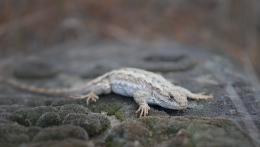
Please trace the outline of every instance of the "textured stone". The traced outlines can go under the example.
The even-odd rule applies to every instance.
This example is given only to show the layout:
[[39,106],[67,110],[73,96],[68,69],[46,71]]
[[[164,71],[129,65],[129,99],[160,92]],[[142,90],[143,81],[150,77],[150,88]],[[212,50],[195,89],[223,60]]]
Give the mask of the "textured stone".
[[60,126],[52,127],[44,129],[37,134],[33,139],[33,141],[37,142],[38,141],[58,140],[62,140],[70,138],[74,138],[84,140],[88,140],[88,136],[87,132],[83,129],[79,127],[70,125],[64,125]]
[[15,77],[25,79],[32,79],[47,78],[51,78],[55,76],[59,73],[59,70],[55,67],[49,63],[45,61],[38,59],[30,59],[24,62],[18,63],[17,64],[14,68],[14,69],[13,73]]
[[58,113],[51,112],[47,112],[45,113],[37,120],[36,125],[36,126],[43,127],[48,127],[57,125],[61,124],[61,119],[59,115],[58,114]]
[[28,108],[24,108],[18,109],[18,110],[14,112],[14,116],[13,120],[21,124],[26,126],[30,126],[35,125],[37,121],[44,113],[49,112],[57,112],[57,109],[53,107],[45,106],[38,106],[40,107]]
[[125,146],[130,143],[136,142],[142,146],[150,146],[156,144],[169,147],[172,146],[197,146],[201,147],[206,146],[228,146],[236,146],[240,147],[249,146],[253,146],[249,138],[235,125],[231,122],[226,120],[218,119],[189,118],[177,117],[147,117],[149,118],[144,118],[139,121],[135,121],[125,122],[118,126],[113,128],[112,129],[106,139],[107,146]]
[[30,140],[29,136],[25,133],[27,133],[27,128],[23,126],[19,125],[15,123],[10,123],[8,124],[0,124],[0,143],[7,143],[18,144],[23,143],[31,141]]
[[91,113],[86,115],[87,114],[83,114],[69,113],[65,118],[63,122],[63,124],[70,124],[79,126],[83,128],[87,131],[90,136],[95,136],[100,134],[106,130],[107,130],[110,125],[110,122],[104,115]]
[[61,106],[59,110],[59,114],[62,120],[66,117],[66,115],[70,114],[71,113],[77,113],[88,114],[90,111],[88,108],[78,104],[68,104]]
[[[23,81],[37,85],[46,85],[43,87],[57,87],[57,85],[64,85],[69,87],[68,83],[73,85],[79,82],[84,82],[109,70],[124,67],[134,67],[151,70],[161,74],[167,79],[175,84],[186,88],[194,92],[204,92],[214,95],[215,99],[211,101],[197,101],[189,100],[189,108],[183,111],[171,110],[154,105],[150,105],[149,118],[138,119],[136,112],[138,106],[132,98],[112,94],[106,95],[101,95],[99,100],[95,103],[86,104],[86,100],[77,100],[61,96],[45,96],[35,95],[29,92],[21,92],[0,82],[0,93],[1,91],[0,103],[1,125],[16,122],[28,129],[20,136],[27,135],[26,145],[32,145],[30,140],[34,138],[33,145],[46,146],[60,146],[57,140],[61,140],[60,145],[74,146],[71,144],[82,145],[78,141],[66,142],[68,135],[62,136],[65,132],[70,132],[75,126],[83,135],[71,135],[80,140],[84,134],[89,133],[90,139],[94,146],[160,146],[164,147],[175,146],[206,146],[210,147],[219,146],[253,146],[253,140],[249,139],[252,134],[257,132],[260,128],[258,108],[259,103],[253,87],[244,71],[241,65],[235,64],[232,60],[220,55],[179,45],[173,42],[159,44],[155,41],[145,45],[141,43],[134,44],[125,42],[101,41],[93,42],[89,44],[83,39],[72,43],[68,42],[35,54],[35,58],[44,59],[51,65],[49,66],[58,65],[62,72],[59,76],[46,76],[46,80],[41,80],[27,81],[27,78],[35,77],[36,80],[45,77],[37,75],[24,77]],[[48,132],[49,126],[54,129]],[[61,123],[57,123],[59,115]],[[18,65],[13,61],[11,65]],[[235,121],[235,125],[228,120]],[[19,104],[17,107],[12,104]],[[240,100],[242,104],[237,104]],[[224,119],[214,119],[219,117]],[[206,120],[204,117],[211,118]],[[232,92],[238,95],[232,95]],[[242,132],[250,132],[245,134]]]
[[95,147],[92,142],[89,142],[85,140],[73,139],[67,139],[65,140],[53,141],[49,141],[34,143],[26,144],[23,146],[30,147]]

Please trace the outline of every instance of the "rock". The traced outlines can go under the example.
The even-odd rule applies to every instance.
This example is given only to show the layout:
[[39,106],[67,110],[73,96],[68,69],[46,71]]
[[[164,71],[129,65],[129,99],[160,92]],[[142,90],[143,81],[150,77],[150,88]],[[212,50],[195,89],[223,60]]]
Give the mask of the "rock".
[[61,119],[59,115],[57,113],[53,112],[47,112],[45,113],[37,120],[36,125],[40,127],[48,127],[57,125],[61,124]]
[[[89,40],[84,37],[77,41],[68,42],[49,48],[45,48],[44,52],[34,52],[33,55],[38,58],[37,63],[42,62],[50,67],[40,69],[31,64],[32,60],[27,61],[29,65],[30,69],[19,67],[24,63],[17,63],[16,59],[7,57],[1,59],[6,67],[10,67],[9,65],[16,65],[19,70],[15,69],[16,76],[22,78],[46,78],[55,77],[58,73],[48,75],[48,68],[53,68],[53,65],[59,65],[62,69],[64,73],[59,76],[57,80],[50,80],[44,81],[46,87],[51,87],[61,85],[66,87],[78,83],[84,82],[104,73],[109,70],[124,67],[135,67],[150,70],[163,75],[166,79],[175,84],[186,88],[193,92],[199,93],[203,92],[214,95],[214,99],[210,101],[199,101],[189,100],[189,104],[195,103],[190,107],[184,111],[175,110],[171,110],[158,106],[150,105],[149,117],[140,119],[135,112],[138,106],[133,99],[115,94],[101,95],[98,101],[87,106],[84,99],[79,100],[71,99],[64,97],[48,97],[48,99],[40,98],[14,90],[10,86],[0,83],[0,90],[1,94],[0,99],[0,125],[12,124],[14,120],[29,129],[20,136],[25,135],[29,136],[29,140],[34,139],[35,146],[72,146],[83,145],[77,141],[67,142],[69,137],[63,136],[59,132],[66,132],[67,127],[55,126],[59,115],[61,123],[57,125],[70,124],[84,132],[89,134],[95,146],[160,146],[164,147],[177,146],[206,146],[210,147],[215,146],[253,146],[253,142],[258,142],[252,134],[256,134],[260,131],[251,128],[260,128],[258,108],[260,104],[257,98],[256,84],[250,82],[249,72],[244,70],[243,66],[232,61],[232,59],[225,55],[217,54],[187,46],[183,46],[173,41],[169,42],[166,39],[161,42],[132,40],[115,42],[112,40]],[[51,128],[60,128],[59,131],[52,131],[53,135],[49,135],[46,131],[47,126],[52,126]],[[98,114],[100,117],[95,116],[89,117],[93,114],[89,110],[98,113],[105,113],[109,116]],[[213,119],[219,117],[236,121],[236,125],[229,121],[218,119]],[[45,110],[38,112],[39,106],[49,106],[45,108],[52,110]],[[26,143],[24,146],[31,145],[30,141],[28,142],[24,139]],[[44,131],[45,136],[41,138],[39,136]],[[57,139],[66,138],[65,140],[54,140],[57,135]],[[18,104],[23,105],[17,107],[12,104]],[[111,122],[107,121],[104,116],[109,118]],[[3,74],[8,73],[8,68],[6,73],[3,69]],[[107,127],[110,122],[112,127]],[[100,144],[95,144],[98,139]],[[74,138],[80,138],[76,134]],[[240,105],[236,102],[241,100]],[[34,108],[29,108],[25,106],[36,107]],[[252,140],[248,138],[251,134]],[[40,81],[39,86],[43,86]],[[240,115],[248,113],[250,115]],[[204,117],[211,118],[206,120]],[[245,135],[243,132],[249,132]],[[56,111],[52,111],[53,107]],[[100,118],[104,118],[103,122]],[[38,136],[39,140],[34,136]],[[40,72],[44,73],[42,76]]]
[[16,104],[12,105],[0,105],[0,108],[1,112],[8,112],[12,113],[18,110],[19,109],[24,108],[24,106],[23,105],[19,105]]
[[14,123],[10,123],[12,124],[0,124],[0,143],[7,143],[16,144],[23,143],[31,141],[30,140],[29,136],[26,134],[27,130],[27,128],[18,124]]
[[229,121],[225,120],[209,120],[211,119],[205,120],[195,119],[190,122],[188,128],[187,126],[187,131],[191,134],[192,140],[194,144],[199,147],[208,146],[242,146],[240,147],[247,146],[253,146],[250,142],[249,138],[238,129],[234,124]]
[[0,114],[0,118],[1,122],[3,120],[11,121],[13,117],[13,114],[9,112],[3,112],[1,113]]
[[192,140],[191,136],[188,131],[184,129],[180,129],[177,133],[175,137],[172,139],[171,140],[171,141],[168,146],[169,147],[175,146],[182,147],[189,147],[193,146],[192,142],[191,138]]
[[28,108],[24,108],[18,109],[18,110],[14,112],[14,121],[18,122],[18,123],[26,126],[30,126],[35,125],[37,121],[44,113],[49,112],[57,112],[57,109],[53,107],[47,106],[38,106],[40,107]]
[[30,59],[21,63],[17,63],[17,64],[14,68],[13,73],[15,77],[25,79],[32,79],[47,78],[51,78],[55,76],[59,73],[59,70],[55,67],[49,63],[45,61],[38,59]]
[[187,55],[183,54],[175,55],[164,55],[152,54],[154,55],[149,55],[143,58],[144,61],[151,62],[179,62],[188,58]]
[[27,134],[30,138],[31,141],[42,129],[43,128],[33,126],[32,127],[28,127],[27,132]]
[[[129,121],[131,122],[126,122],[116,127],[112,128],[107,138],[106,139],[106,145],[110,147],[117,146],[126,146],[132,144],[138,144],[138,146],[144,146],[150,137],[150,131],[144,124],[137,121]],[[138,143],[135,143],[136,142]]]
[[103,116],[105,115],[90,113],[92,114],[83,114],[69,113],[65,118],[63,122],[63,124],[70,124],[79,126],[85,129],[91,137],[94,136],[98,135],[105,131],[110,125],[110,122],[107,117]]
[[117,103],[112,103],[112,102],[110,103],[101,103],[98,105],[94,105],[90,106],[91,110],[95,112],[101,113],[102,112],[106,112],[108,116],[109,115],[115,115],[115,113],[123,106]]
[[0,124],[4,124],[13,123],[12,121],[5,119],[0,119]]
[[106,146],[124,146],[135,143],[139,146],[145,146],[158,145],[167,147],[174,146],[197,146],[201,147],[208,146],[208,147],[215,146],[237,146],[241,147],[246,146],[253,146],[248,137],[235,125],[231,121],[220,119],[209,119],[195,118],[173,117],[149,117],[145,118],[142,118],[141,121],[133,121],[125,122],[120,125],[113,128],[111,130],[106,138]]
[[57,126],[44,129],[37,134],[33,139],[34,142],[42,141],[55,140],[62,140],[70,138],[72,138],[84,140],[88,140],[88,133],[83,129],[79,127],[70,125],[63,125],[61,126]]
[[82,99],[71,99],[65,98],[67,99],[56,99],[52,101],[51,106],[61,106],[71,104],[75,104],[82,105],[86,104],[86,101],[83,100],[82,102]]
[[110,71],[111,69],[108,64],[107,66],[106,63],[101,63],[103,64],[98,63],[100,64],[97,64],[85,71],[81,74],[81,77],[87,79],[92,79],[97,77],[105,73]]
[[197,65],[196,61],[193,60],[188,56],[184,54],[176,55],[157,55],[153,54],[155,55],[149,55],[143,58],[143,61],[136,64],[140,64],[141,68],[156,72],[162,72],[166,73],[173,72],[182,72],[191,70]]
[[121,121],[123,121],[127,118],[126,117],[124,113],[121,109],[123,107],[122,104],[116,103],[110,102],[112,103],[99,103],[98,105],[94,105],[90,106],[90,109],[94,112],[99,112],[97,113],[106,112],[107,114],[108,115],[115,115],[115,117]]
[[55,141],[47,141],[35,143],[32,143],[24,145],[26,147],[95,147],[92,142],[87,141],[83,140],[75,139],[65,139],[67,140]]
[[59,114],[62,120],[64,119],[67,114],[72,113],[80,113],[87,114],[91,111],[89,109],[81,105],[77,104],[69,104],[61,106],[59,110]]

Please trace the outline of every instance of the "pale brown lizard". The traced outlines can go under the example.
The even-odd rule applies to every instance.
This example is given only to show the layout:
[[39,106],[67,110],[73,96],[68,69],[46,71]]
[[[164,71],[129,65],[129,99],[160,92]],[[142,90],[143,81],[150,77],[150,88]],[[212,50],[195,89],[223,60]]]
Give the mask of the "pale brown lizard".
[[188,105],[188,98],[196,100],[204,99],[204,100],[213,98],[213,95],[205,95],[201,93],[193,93],[186,89],[175,85],[170,82],[160,75],[155,73],[140,69],[134,68],[121,68],[123,69],[113,70],[88,82],[85,84],[80,86],[76,85],[71,88],[65,89],[52,89],[40,88],[21,83],[13,79],[1,79],[4,81],[18,88],[32,92],[44,94],[55,95],[64,95],[79,99],[86,99],[87,103],[91,101],[97,101],[99,95],[104,94],[108,94],[112,92],[124,96],[133,97],[135,102],[140,106],[136,112],[136,113],[140,112],[139,117],[147,116],[150,109],[149,104],[154,104],[168,109],[172,109],[179,110],[186,109]]

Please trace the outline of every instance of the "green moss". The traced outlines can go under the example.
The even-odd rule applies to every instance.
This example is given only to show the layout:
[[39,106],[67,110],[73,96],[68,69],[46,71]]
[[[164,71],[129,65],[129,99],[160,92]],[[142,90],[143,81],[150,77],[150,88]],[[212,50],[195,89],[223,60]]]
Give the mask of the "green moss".
[[116,103],[111,103],[113,104],[106,104],[92,105],[91,108],[93,112],[97,112],[99,113],[103,111],[107,112],[108,115],[115,115],[115,114],[121,107],[120,105]]
[[30,140],[34,139],[32,138],[37,135],[42,129],[43,128],[37,127],[28,127],[27,132],[26,132],[30,139]]
[[180,129],[181,128],[175,125],[171,125],[167,128],[166,132],[168,135],[171,134],[176,134]]
[[33,141],[36,142],[44,141],[57,140],[63,140],[71,138],[84,140],[88,140],[89,138],[88,133],[82,128],[78,126],[70,125],[61,125],[63,126],[59,126],[49,127],[47,128],[42,130],[34,136]]
[[63,124],[69,124],[73,125],[80,126],[80,127],[85,129],[91,137],[94,136],[98,135],[102,133],[110,127],[110,122],[106,116],[101,114],[85,114],[69,113],[65,118],[63,122]]
[[201,119],[203,120],[192,120],[187,128],[187,130],[191,136],[191,140],[193,144],[196,144],[196,146],[250,146],[246,136],[245,137],[236,126],[229,121],[227,120],[220,120],[222,119],[217,120],[211,119],[213,120],[205,120]]
[[56,112],[57,110],[56,108],[47,106],[38,106],[40,107],[28,108],[24,108],[18,109],[18,110],[14,112],[14,116],[13,120],[25,126],[30,126],[35,125],[35,124],[40,117],[45,113],[50,112]]
[[125,144],[123,143],[118,142],[114,141],[113,140],[113,139],[107,139],[106,142],[106,146],[109,147],[121,147]]
[[48,113],[44,113],[38,120],[37,119],[36,126],[43,127],[48,127],[58,125],[61,123],[61,119],[59,115],[57,113],[51,112],[46,112]]
[[109,115],[110,116],[111,115],[115,115],[115,117],[121,121],[124,121],[126,119],[123,111],[121,110],[122,106],[120,104],[116,103],[111,103],[113,104],[103,104],[93,105],[89,108],[94,112],[98,113],[102,112],[106,112],[108,116]]
[[0,143],[11,143],[13,144],[29,142],[30,138],[29,137],[26,133],[27,132],[27,128],[18,124],[14,123],[9,123],[11,124],[0,124]]
[[126,119],[124,113],[120,110],[119,110],[116,112],[115,113],[116,118],[120,120],[120,121],[124,121]]
[[205,146],[252,146],[249,138],[236,127],[232,122],[228,120],[208,118],[199,118],[171,117],[151,117],[153,116],[131,121],[125,121],[120,125],[111,129],[111,131],[108,135],[106,142],[107,146],[131,146],[132,141],[139,141],[141,146],[150,146],[154,144],[158,144],[162,143],[167,142],[166,146],[204,147]]
[[78,104],[68,104],[61,106],[59,110],[59,114],[62,120],[63,119],[69,114],[72,113],[86,114],[90,113],[89,109],[88,108]]
[[147,138],[151,137],[150,136],[150,132],[149,129],[145,127],[143,123],[136,121],[125,121],[120,125],[112,128],[112,129],[109,133],[106,139],[105,139],[107,146],[133,146],[135,141],[138,141],[142,147],[147,144],[148,144]]
[[112,105],[106,108],[106,110],[105,110],[108,114],[109,115],[115,115],[115,114],[121,107],[117,105],[113,104],[115,105]]
[[154,117],[148,117],[150,118],[146,118],[142,119],[142,122],[146,125],[147,125],[148,128],[152,130],[156,129],[154,128],[157,123],[158,123],[158,119],[157,119]]

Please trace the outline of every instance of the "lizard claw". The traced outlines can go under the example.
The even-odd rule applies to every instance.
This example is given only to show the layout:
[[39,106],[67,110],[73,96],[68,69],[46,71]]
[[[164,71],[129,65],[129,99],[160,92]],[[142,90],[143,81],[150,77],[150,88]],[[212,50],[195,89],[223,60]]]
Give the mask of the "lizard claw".
[[150,109],[151,108],[147,105],[149,104],[141,104],[136,112],[136,113],[140,112],[139,118],[140,117],[141,118],[142,117],[146,117],[147,116]]
[[90,101],[96,102],[99,98],[98,95],[97,95],[93,92],[91,92],[85,96],[87,105],[88,105]]
[[93,92],[91,92],[86,95],[80,95],[74,96],[70,96],[70,98],[79,99],[86,99],[86,101],[87,105],[88,105],[90,101],[96,102],[99,98],[98,95],[97,95]]

